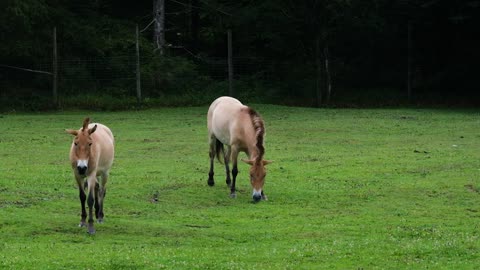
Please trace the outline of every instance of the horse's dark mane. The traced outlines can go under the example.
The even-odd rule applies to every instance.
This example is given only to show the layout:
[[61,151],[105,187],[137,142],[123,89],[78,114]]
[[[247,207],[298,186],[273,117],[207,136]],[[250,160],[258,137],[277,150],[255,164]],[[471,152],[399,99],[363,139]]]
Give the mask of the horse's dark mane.
[[248,108],[248,112],[250,116],[253,126],[254,127],[257,141],[256,146],[258,149],[258,155],[256,161],[256,162],[260,162],[263,158],[265,151],[263,144],[264,140],[265,131],[264,122],[260,115],[253,109],[249,107]]

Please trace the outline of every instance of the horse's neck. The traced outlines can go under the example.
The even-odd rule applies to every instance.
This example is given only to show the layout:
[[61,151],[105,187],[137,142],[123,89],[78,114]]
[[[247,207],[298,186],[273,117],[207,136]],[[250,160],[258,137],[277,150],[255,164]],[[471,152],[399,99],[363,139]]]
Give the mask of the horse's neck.
[[253,160],[258,157],[259,153],[259,151],[256,145],[254,143],[253,145],[249,145],[248,148],[247,152],[249,159],[249,160]]

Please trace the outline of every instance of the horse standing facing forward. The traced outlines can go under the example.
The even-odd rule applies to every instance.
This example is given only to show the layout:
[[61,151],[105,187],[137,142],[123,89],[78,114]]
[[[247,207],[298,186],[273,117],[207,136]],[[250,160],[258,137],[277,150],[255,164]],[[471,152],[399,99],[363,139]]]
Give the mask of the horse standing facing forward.
[[[222,152],[226,170],[226,183],[230,186],[232,199],[236,197],[235,189],[236,177],[238,173],[237,162],[239,152],[244,152],[248,155],[248,160],[241,160],[250,165],[250,180],[253,190],[253,199],[256,203],[262,199],[266,200],[267,198],[263,190],[264,182],[266,174],[265,166],[272,161],[262,160],[265,152],[263,144],[265,132],[264,122],[258,113],[250,107],[244,105],[236,99],[231,97],[219,97],[209,107],[207,119],[210,149],[209,153],[210,159],[210,168],[208,182],[210,186],[214,186],[214,171],[213,166],[215,155],[221,163],[220,155]],[[230,159],[232,162],[232,171],[233,181],[231,181],[230,174],[229,165]],[[226,152],[223,145],[226,145]]]
[[105,187],[114,158],[114,138],[110,129],[104,125],[96,123],[89,124],[90,118],[85,118],[82,129],[77,130],[67,129],[66,132],[75,136],[70,149],[70,161],[79,190],[79,194],[82,210],[80,227],[86,226],[86,215],[85,202],[87,198],[85,191],[86,186],[88,197],[87,203],[89,208],[88,231],[91,235],[95,233],[92,210],[95,206],[95,215],[98,223],[102,223],[104,215],[103,210],[103,204],[106,191]]

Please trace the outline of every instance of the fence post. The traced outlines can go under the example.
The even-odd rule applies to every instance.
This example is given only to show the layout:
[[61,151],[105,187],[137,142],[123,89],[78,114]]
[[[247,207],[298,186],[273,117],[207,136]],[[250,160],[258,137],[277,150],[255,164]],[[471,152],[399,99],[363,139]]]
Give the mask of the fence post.
[[139,32],[138,23],[136,26],[136,90],[137,100],[138,104],[140,104],[142,100],[141,93],[141,85],[140,66],[140,62],[139,43]]
[[228,46],[227,44],[228,50],[228,70],[229,90],[229,95],[233,97],[235,96],[233,85],[233,68],[232,49],[232,30],[230,29],[229,28],[227,32]]
[[316,106],[319,107],[322,105],[322,84],[321,86],[322,69],[320,51],[320,39],[319,35],[316,36],[315,45],[315,58],[316,78],[315,82],[316,102]]
[[56,31],[56,27],[54,27],[53,30],[53,66],[52,79],[53,103],[56,108],[58,105],[58,95],[57,88],[58,72],[57,53],[57,42]]
[[412,50],[413,52],[412,31],[412,21],[408,19],[407,28],[407,97],[409,102],[413,102],[412,91],[412,85],[413,77],[412,73],[413,61]]

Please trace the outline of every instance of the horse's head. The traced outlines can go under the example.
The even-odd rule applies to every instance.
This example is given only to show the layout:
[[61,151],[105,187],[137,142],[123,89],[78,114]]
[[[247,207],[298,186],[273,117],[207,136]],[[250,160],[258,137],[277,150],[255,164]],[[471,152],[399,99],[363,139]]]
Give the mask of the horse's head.
[[251,165],[250,170],[250,180],[253,190],[253,198],[254,202],[259,202],[262,198],[266,198],[265,197],[262,190],[264,185],[266,174],[266,170],[265,166],[273,161],[263,160],[245,160],[243,159],[241,160],[250,165]]
[[67,129],[66,132],[70,134],[75,136],[72,146],[72,152],[74,156],[76,163],[76,168],[79,175],[85,175],[87,171],[89,158],[90,156],[91,148],[93,141],[90,135],[96,131],[97,125],[89,129],[88,126],[90,119],[89,118],[85,118],[82,129],[80,130],[75,130]]

